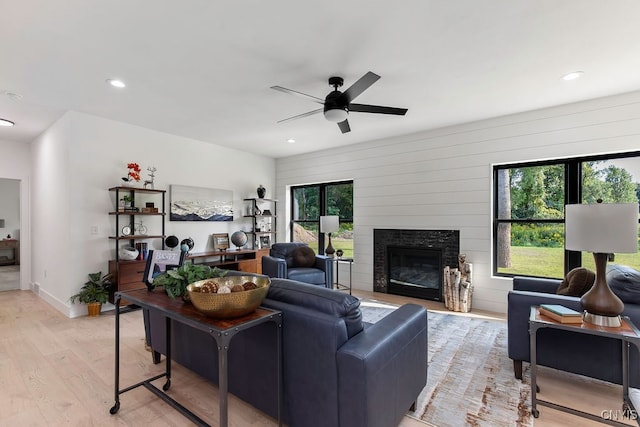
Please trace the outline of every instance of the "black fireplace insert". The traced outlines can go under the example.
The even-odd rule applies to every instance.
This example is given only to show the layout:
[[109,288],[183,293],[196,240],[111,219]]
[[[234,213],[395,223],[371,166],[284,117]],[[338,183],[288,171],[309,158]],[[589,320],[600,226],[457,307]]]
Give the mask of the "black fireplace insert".
[[442,300],[443,267],[442,256],[442,250],[438,248],[387,246],[388,284],[388,292],[393,294],[439,301]]

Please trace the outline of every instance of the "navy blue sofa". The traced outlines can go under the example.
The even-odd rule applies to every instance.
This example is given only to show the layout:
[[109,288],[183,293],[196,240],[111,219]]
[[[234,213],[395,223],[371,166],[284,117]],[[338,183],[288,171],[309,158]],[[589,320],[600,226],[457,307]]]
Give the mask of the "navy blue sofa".
[[[283,348],[284,422],[291,427],[395,427],[415,402],[427,379],[427,313],[424,307],[412,304],[404,305],[373,325],[363,323],[358,299],[341,292],[285,279],[274,279],[262,306],[283,311]],[[269,322],[240,333],[233,338],[229,351],[229,391],[272,417],[277,415],[277,380],[274,367],[276,362],[275,327]],[[207,334],[175,323],[172,329],[172,358],[177,362],[217,384],[217,350],[213,340]],[[165,353],[165,317],[146,313],[147,339],[154,351]]]
[[[622,346],[619,340],[552,329],[539,329],[537,335],[537,364],[622,385],[622,371],[621,358]],[[515,277],[513,281],[513,290],[508,293],[508,356],[513,360],[515,377],[522,379],[522,362],[530,362],[530,348],[529,325],[530,307],[542,304],[560,304],[578,311],[582,311],[579,297],[557,295],[556,291],[561,281],[550,279]],[[614,281],[626,281],[629,286],[633,286],[636,280],[634,270],[621,268],[615,265],[608,265],[607,279],[610,284]],[[631,345],[630,358],[630,386],[640,388],[640,357],[636,348]],[[623,316],[628,316],[636,326],[640,328],[640,304],[626,301]],[[640,282],[636,283],[640,290]]]

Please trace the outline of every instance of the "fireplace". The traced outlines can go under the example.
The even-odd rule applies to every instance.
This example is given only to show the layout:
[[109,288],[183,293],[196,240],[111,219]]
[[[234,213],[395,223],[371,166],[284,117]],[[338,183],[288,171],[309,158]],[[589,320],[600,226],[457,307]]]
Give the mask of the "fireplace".
[[459,230],[421,230],[399,229],[374,229],[374,291],[421,298],[439,301],[443,300],[442,290],[444,266],[457,266],[459,251]]
[[387,246],[388,281],[388,293],[434,300],[441,300],[442,294],[441,288],[443,283],[442,250],[430,248]]

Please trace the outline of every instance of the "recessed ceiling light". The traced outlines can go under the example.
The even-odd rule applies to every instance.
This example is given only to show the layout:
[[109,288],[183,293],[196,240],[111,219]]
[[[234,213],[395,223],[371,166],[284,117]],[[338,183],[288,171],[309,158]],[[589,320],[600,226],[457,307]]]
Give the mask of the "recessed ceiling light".
[[575,72],[571,72],[563,76],[562,79],[566,81],[573,80],[574,80],[580,77],[584,74],[584,71],[573,71]]
[[10,99],[14,101],[18,101],[22,99],[23,97],[22,95],[15,93],[7,91],[4,91],[3,94],[4,95],[8,97]]
[[124,82],[120,80],[116,79],[106,79],[107,83],[114,87],[119,88],[123,88],[126,86]]
[[286,141],[291,144],[292,144],[296,142],[295,139],[294,139],[291,138]]
[[11,121],[6,119],[0,118],[0,126],[9,127],[14,126],[15,124],[15,123]]

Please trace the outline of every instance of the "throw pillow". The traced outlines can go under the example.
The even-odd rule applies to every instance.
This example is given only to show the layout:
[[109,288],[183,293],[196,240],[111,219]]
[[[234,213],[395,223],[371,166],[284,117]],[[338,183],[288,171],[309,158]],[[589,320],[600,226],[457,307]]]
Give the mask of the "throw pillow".
[[614,264],[609,264],[607,267],[606,279],[611,290],[625,303],[629,303],[640,304],[640,272],[630,267]]
[[300,246],[292,251],[292,254],[294,267],[312,267],[315,263],[316,254],[310,247],[306,246]]
[[586,293],[592,286],[595,280],[595,274],[594,272],[583,267],[578,267],[570,271],[562,281],[558,288],[556,293],[560,295],[575,296],[580,297]]

